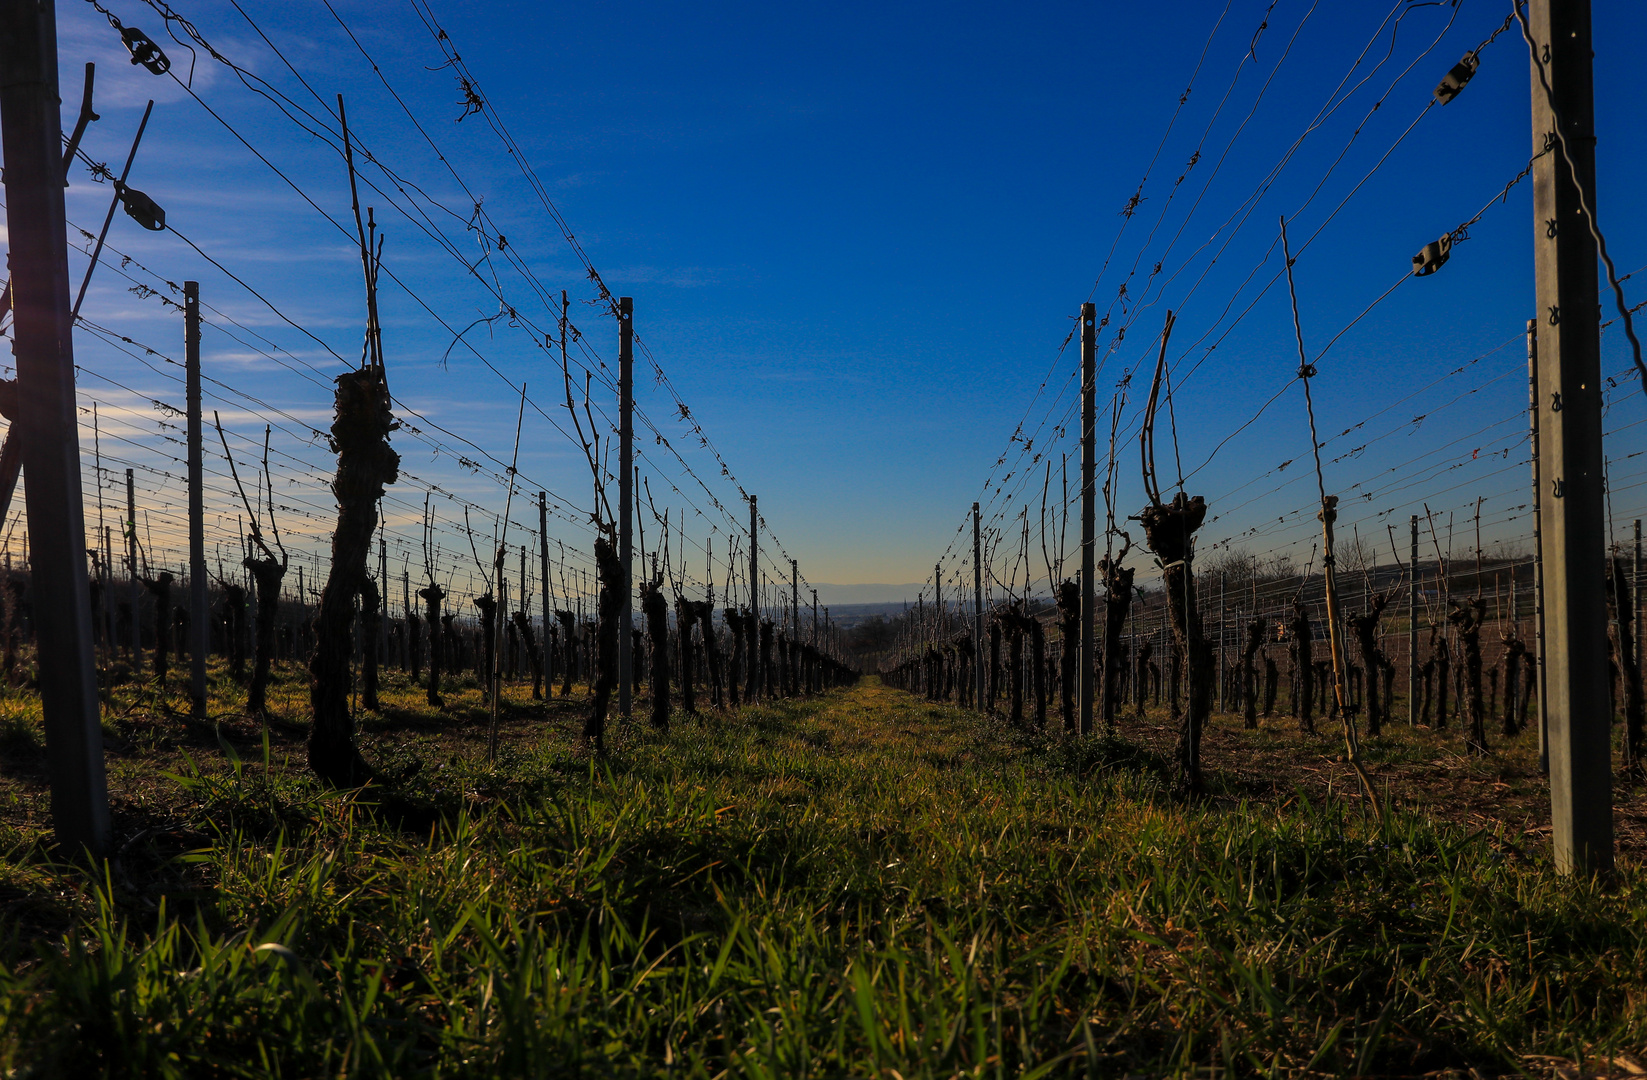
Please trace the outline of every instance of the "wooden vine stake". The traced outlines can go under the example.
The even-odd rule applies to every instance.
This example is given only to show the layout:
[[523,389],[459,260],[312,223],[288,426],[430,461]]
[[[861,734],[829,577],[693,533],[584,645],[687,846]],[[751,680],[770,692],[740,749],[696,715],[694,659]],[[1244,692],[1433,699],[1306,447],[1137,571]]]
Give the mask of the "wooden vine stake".
[[[425,621],[429,635],[429,664],[426,703],[432,707],[443,708],[444,702],[440,695],[440,680],[445,652],[442,631],[444,627],[441,604],[446,594],[437,581],[430,549],[430,539],[434,525],[433,512],[428,494],[426,495],[422,526],[422,544],[427,585],[416,594],[425,601]],[[414,650],[413,675],[416,679],[416,654]]]
[[497,750],[500,703],[502,688],[502,642],[507,606],[503,601],[504,567],[507,548],[507,533],[517,471],[519,446],[526,399],[526,384],[524,379],[521,386],[521,398],[517,416],[517,426],[508,478],[509,483],[504,513],[499,526],[499,534],[495,549],[493,576],[497,590],[494,610],[487,613],[487,633],[492,639],[488,670],[490,710],[488,744],[488,763],[495,763]]
[[[1103,491],[1106,521],[1105,528],[1105,554],[1097,565],[1097,579],[1103,582],[1105,590],[1101,656],[1102,670],[1098,675],[1100,716],[1103,736],[1112,738],[1116,733],[1122,670],[1124,662],[1121,640],[1129,615],[1133,596],[1135,569],[1123,565],[1132,544],[1130,534],[1115,527],[1115,502],[1116,443],[1120,411],[1125,407],[1126,399],[1123,390],[1112,401],[1112,418],[1108,461]],[[1114,549],[1114,540],[1118,535],[1124,543],[1118,555]]]
[[1281,234],[1300,366],[1298,376],[1303,385],[1313,457],[1321,506],[1318,518],[1323,524],[1323,571],[1334,691],[1342,724],[1348,760],[1380,825],[1384,825],[1385,817],[1381,801],[1362,762],[1356,726],[1348,704],[1342,625],[1336,583],[1333,528],[1336,518],[1337,497],[1326,495],[1309,380],[1315,373],[1315,367],[1308,363],[1305,355],[1292,270],[1293,262],[1287,237],[1285,221],[1281,218]]

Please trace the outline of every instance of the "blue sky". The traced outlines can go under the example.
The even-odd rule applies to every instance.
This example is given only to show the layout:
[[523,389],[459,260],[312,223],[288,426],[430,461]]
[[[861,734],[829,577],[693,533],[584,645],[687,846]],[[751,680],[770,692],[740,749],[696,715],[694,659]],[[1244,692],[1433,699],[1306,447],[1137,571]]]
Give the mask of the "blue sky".
[[[1171,342],[1179,455],[1188,473],[1282,388],[1297,364],[1284,280],[1231,325],[1279,268],[1278,216],[1291,217],[1304,341],[1312,355],[1404,274],[1418,248],[1473,216],[1528,163],[1527,52],[1514,27],[1483,51],[1480,72],[1456,101],[1421,114],[1439,77],[1502,24],[1508,4],[1419,5],[1237,0],[1156,5],[555,5],[432,1],[431,10],[612,292],[634,296],[638,333],[809,582],[912,582],[929,575],[976,498],[1005,533],[1024,507],[1038,530],[1042,469],[1076,447],[1052,431],[1067,420],[1078,350],[1062,347],[1082,300],[1109,311],[1101,397],[1153,352],[1167,308],[1180,312]],[[1522,326],[1532,306],[1530,191],[1524,182],[1485,213],[1439,274],[1402,283],[1322,358],[1314,393],[1323,438],[1354,428],[1325,449],[1328,488],[1345,495],[1347,525],[1379,538],[1425,504],[1462,522],[1481,495],[1487,539],[1513,544],[1527,536]],[[173,226],[346,358],[358,353],[363,313],[358,258],[347,240],[172,81],[130,66],[111,27],[88,4],[59,0],[66,128],[73,123],[83,60],[97,61],[99,113],[84,148],[117,168],[148,96],[158,101],[131,180],[162,204]],[[466,225],[474,195],[549,296],[570,290],[574,320],[603,360],[615,359],[615,333],[571,251],[482,115],[465,117],[457,78],[410,3],[333,3],[467,187],[449,172],[322,2],[241,5],[324,101],[343,93],[361,144],[428,195],[431,219],[471,262],[484,252]],[[508,462],[518,401],[504,376],[565,425],[561,376],[532,335],[555,320],[495,249],[499,286],[521,318],[474,327],[465,338],[504,375],[492,374],[398,286],[384,288],[385,345],[396,394],[449,434],[399,441],[410,475],[388,512],[397,555],[415,546],[426,483],[495,514],[505,494],[461,438]],[[1313,533],[1303,401],[1294,387],[1189,479],[1218,515],[1203,538],[1306,561]],[[1647,37],[1647,8],[1619,0],[1595,2],[1599,213],[1621,274],[1647,264],[1647,219],[1638,201],[1644,86],[1634,61]],[[277,491],[299,510],[281,522],[311,547],[327,531],[326,454],[296,423],[325,424],[326,388],[234,341],[208,316],[206,371],[294,419],[274,434]],[[338,221],[348,216],[347,178],[338,155],[198,51],[192,89]],[[172,419],[147,401],[181,398],[176,386],[88,332],[76,344],[110,453],[164,471]],[[199,278],[207,302],[272,343],[259,348],[332,373],[342,365],[172,235],[144,233],[118,213],[109,243],[169,281]],[[368,195],[388,236],[384,264],[457,329],[498,312],[497,298],[381,197]],[[642,434],[656,509],[686,516],[690,574],[701,579],[707,541],[723,561],[730,524],[648,430]],[[320,116],[322,107],[231,4],[205,0],[178,8],[220,52]],[[106,268],[99,270],[82,313],[100,326],[181,358],[178,315]],[[1607,417],[1618,528],[1647,505],[1640,384],[1621,379]],[[578,448],[528,408],[519,468],[578,516],[589,473]],[[656,427],[738,520],[737,491],[642,364],[637,395]],[[168,548],[182,488],[144,471],[137,481],[158,552]],[[116,0],[106,8],[161,41],[182,76],[191,62],[146,3]],[[68,193],[70,220],[96,232],[109,194],[78,170]],[[232,394],[215,403],[233,431],[259,442],[265,409]],[[445,557],[466,564],[460,503],[437,498]],[[1118,472],[1120,511],[1142,507],[1135,444],[1125,443]],[[228,486],[214,489],[214,529],[234,535]],[[589,530],[563,518],[550,534],[584,552]],[[1617,327],[1604,340],[1607,373],[1629,365]],[[1328,101],[1342,99],[1273,176],[1272,170]],[[1134,424],[1149,371],[1136,378],[1120,431]]]

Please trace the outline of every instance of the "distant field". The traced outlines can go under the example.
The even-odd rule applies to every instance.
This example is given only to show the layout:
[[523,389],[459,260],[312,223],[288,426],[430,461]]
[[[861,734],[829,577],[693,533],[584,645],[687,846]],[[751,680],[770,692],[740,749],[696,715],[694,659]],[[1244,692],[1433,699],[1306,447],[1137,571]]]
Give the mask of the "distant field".
[[[1548,863],[1540,785],[1523,739],[1484,761],[1461,758],[1444,739],[1399,728],[1366,750],[1394,811],[1384,830],[1364,817],[1332,734],[1304,738],[1281,719],[1252,734],[1219,717],[1205,744],[1211,794],[1192,805],[1173,801],[1160,753],[1163,718],[1128,723],[1119,739],[1070,745],[868,683],[821,698],[698,718],[677,714],[670,734],[620,728],[609,759],[591,762],[574,744],[583,696],[507,709],[497,764],[487,765],[485,714],[471,682],[435,714],[393,674],[384,718],[365,718],[367,753],[397,781],[392,790],[338,795],[307,778],[299,726],[277,723],[267,737],[225,697],[222,727],[191,726],[126,688],[107,727],[119,857],[92,878],[50,854],[36,703],[20,691],[0,691],[0,912],[0,1065],[8,1076],[879,1076],[1474,1076],[1631,1074],[1647,1042],[1647,970],[1639,792],[1621,792],[1622,870],[1606,887],[1556,877]],[[286,671],[274,708],[301,716],[302,683]]]

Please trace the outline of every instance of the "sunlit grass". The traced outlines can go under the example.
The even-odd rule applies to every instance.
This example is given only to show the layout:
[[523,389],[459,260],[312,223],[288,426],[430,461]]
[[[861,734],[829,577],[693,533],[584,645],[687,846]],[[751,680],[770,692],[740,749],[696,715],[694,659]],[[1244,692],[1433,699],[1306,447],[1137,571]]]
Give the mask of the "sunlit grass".
[[[1556,876],[1540,852],[1398,810],[1382,831],[1345,800],[1174,801],[1164,761],[1124,739],[1065,744],[869,684],[813,702],[784,702],[731,715],[675,716],[670,735],[621,725],[610,758],[592,761],[576,747],[573,708],[533,712],[518,688],[504,752],[488,762],[479,687],[452,687],[440,717],[397,674],[384,692],[391,718],[363,722],[369,754],[400,782],[389,792],[334,793],[306,777],[300,744],[239,740],[173,755],[153,794],[199,842],[148,878],[127,858],[92,878],[52,860],[40,833],[5,832],[0,898],[40,906],[68,927],[36,942],[12,935],[0,975],[0,1065],[20,1076],[878,1076],[1514,1074],[1536,1054],[1564,1059],[1638,1052],[1647,1038],[1647,970],[1639,876],[1631,866],[1608,888]],[[276,701],[300,721],[301,673],[289,672]],[[1391,736],[1390,756],[1417,755],[1403,736]]]

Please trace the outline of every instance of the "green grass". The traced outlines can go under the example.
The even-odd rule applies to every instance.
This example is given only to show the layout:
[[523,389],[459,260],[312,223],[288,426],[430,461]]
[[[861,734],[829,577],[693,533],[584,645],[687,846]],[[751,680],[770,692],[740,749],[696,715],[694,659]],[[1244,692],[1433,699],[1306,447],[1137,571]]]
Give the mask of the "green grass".
[[[587,1076],[758,1077],[1516,1075],[1540,1062],[1637,1054],[1647,1040],[1647,909],[1634,866],[1605,888],[1556,876],[1542,852],[1398,810],[1383,831],[1340,800],[1174,802],[1159,756],[1119,739],[1076,745],[1004,733],[999,725],[869,684],[822,700],[677,721],[668,737],[625,727],[604,762],[579,757],[564,721],[517,733],[495,767],[469,742],[369,732],[380,762],[393,747],[424,762],[390,801],[325,791],[276,748],[192,749],[152,784],[172,830],[194,838],[185,854],[142,862],[146,841],[93,877],[52,860],[37,827],[0,830],[0,893],[10,937],[0,952],[0,1066],[9,1076]],[[22,925],[56,925],[31,941]]]

